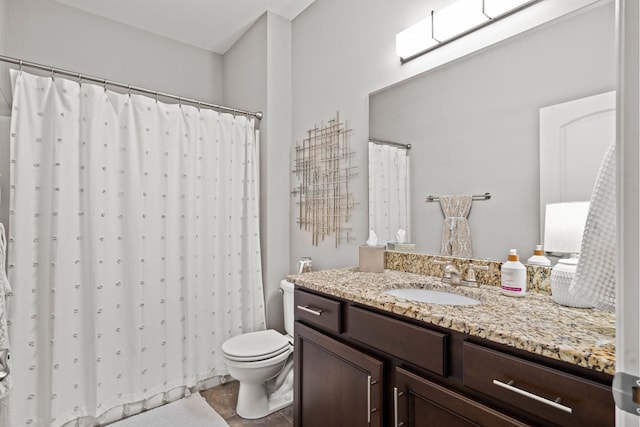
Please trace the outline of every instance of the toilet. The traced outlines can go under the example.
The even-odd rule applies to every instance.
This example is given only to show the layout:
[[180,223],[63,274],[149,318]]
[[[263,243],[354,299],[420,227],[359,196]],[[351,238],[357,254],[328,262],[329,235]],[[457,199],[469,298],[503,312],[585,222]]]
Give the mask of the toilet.
[[233,337],[225,341],[222,345],[222,352],[230,375],[239,381],[238,401],[236,407],[236,411],[239,416],[246,419],[255,419],[264,417],[291,404],[293,400],[293,326],[294,322],[293,295],[294,284],[282,279],[280,289],[283,295],[284,324],[287,335],[282,334],[272,329],[242,334]]

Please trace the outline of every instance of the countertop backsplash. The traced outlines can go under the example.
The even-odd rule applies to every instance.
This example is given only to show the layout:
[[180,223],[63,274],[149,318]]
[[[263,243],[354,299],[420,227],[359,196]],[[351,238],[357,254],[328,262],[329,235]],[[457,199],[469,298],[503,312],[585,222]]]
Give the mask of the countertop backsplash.
[[[500,286],[500,268],[503,263],[502,261],[474,259],[470,259],[414,253],[391,251],[385,251],[385,265],[386,269],[438,277],[442,277],[443,266],[432,261],[445,261],[454,265],[460,271],[462,279],[466,277],[470,263],[488,267],[487,271],[479,270],[475,272],[476,281],[481,285]],[[550,277],[552,267],[528,265],[525,264],[527,271],[527,291],[551,295]]]

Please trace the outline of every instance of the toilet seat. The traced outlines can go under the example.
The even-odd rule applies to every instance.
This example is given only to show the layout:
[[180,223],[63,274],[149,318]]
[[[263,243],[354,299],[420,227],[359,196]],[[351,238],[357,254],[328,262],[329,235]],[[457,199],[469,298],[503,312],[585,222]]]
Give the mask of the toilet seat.
[[235,361],[253,362],[272,358],[282,354],[290,350],[291,344],[287,337],[274,330],[267,330],[254,332],[238,335],[227,340],[222,345],[222,351],[227,359]]

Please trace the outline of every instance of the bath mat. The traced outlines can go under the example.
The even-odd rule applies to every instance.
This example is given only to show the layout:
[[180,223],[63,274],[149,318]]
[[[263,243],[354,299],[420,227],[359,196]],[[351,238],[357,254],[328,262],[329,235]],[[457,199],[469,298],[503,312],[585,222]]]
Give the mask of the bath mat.
[[194,393],[187,397],[115,423],[110,425],[113,427],[174,427],[178,426],[193,427],[229,427],[229,425],[206,401],[199,393]]

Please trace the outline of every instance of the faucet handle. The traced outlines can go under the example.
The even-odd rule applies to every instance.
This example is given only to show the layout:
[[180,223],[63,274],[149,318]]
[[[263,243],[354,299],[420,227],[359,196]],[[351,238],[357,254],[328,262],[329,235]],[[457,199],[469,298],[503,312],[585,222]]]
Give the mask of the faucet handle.
[[467,272],[467,276],[464,281],[471,282],[478,282],[476,281],[475,272],[477,270],[484,271],[488,271],[489,269],[490,268],[486,265],[481,265],[470,263],[469,262]]

